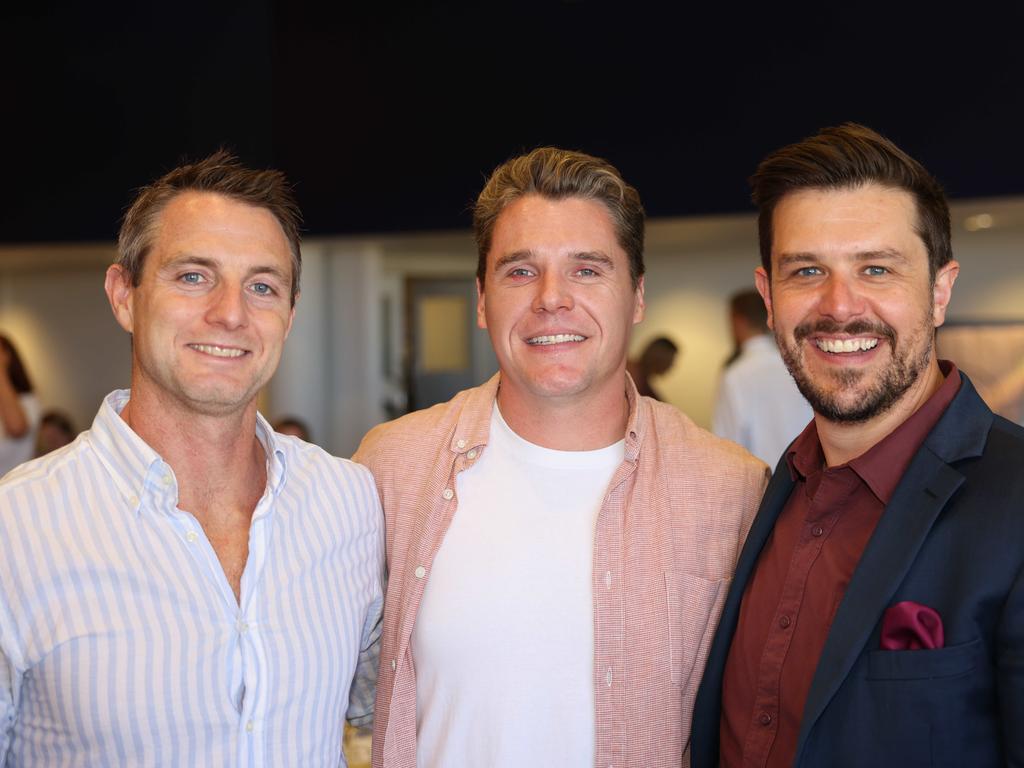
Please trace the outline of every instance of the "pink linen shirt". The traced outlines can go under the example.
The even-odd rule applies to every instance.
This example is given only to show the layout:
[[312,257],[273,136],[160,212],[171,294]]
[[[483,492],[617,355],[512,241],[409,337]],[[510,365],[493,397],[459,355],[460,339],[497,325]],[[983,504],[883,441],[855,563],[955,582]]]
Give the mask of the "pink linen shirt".
[[[594,620],[595,766],[655,768],[687,764],[693,702],[738,555],[768,479],[768,468],[740,447],[702,430],[674,407],[638,395],[631,379],[625,379],[629,405],[624,460],[614,473],[596,522],[592,572]],[[456,476],[484,455],[499,375],[482,386],[459,393],[450,401],[376,427],[365,437],[354,458],[372,470],[385,512],[386,551],[389,570],[373,736],[374,768],[416,768],[416,674],[410,638],[434,559],[458,505]]]

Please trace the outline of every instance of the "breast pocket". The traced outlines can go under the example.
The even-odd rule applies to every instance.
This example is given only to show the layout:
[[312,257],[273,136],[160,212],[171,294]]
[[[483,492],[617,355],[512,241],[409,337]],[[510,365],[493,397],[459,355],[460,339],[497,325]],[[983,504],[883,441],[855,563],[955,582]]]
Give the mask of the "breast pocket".
[[672,684],[683,686],[688,684],[696,667],[702,670],[729,580],[715,580],[680,572],[666,571],[664,575],[667,602],[669,663]]
[[966,643],[938,649],[906,650],[901,651],[877,650],[868,654],[867,680],[911,680],[949,678],[967,674],[974,670],[981,657],[983,648],[981,638]]

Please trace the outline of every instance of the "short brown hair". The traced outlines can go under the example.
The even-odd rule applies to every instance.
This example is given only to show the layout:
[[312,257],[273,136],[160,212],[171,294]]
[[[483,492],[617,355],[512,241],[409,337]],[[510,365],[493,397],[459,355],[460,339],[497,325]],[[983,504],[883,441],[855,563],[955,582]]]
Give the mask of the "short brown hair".
[[774,211],[780,200],[789,194],[806,189],[851,189],[870,183],[908,192],[914,199],[917,211],[916,230],[927,250],[931,277],[952,258],[949,206],[940,184],[923,166],[887,139],[869,128],[855,123],[846,123],[840,126],[822,129],[817,135],[775,151],[763,160],[751,178],[753,199],[759,210],[758,220],[761,261],[770,278]]
[[625,182],[617,169],[605,160],[579,152],[549,147],[543,147],[507,161],[495,169],[478,197],[473,210],[474,232],[478,250],[477,276],[482,288],[486,272],[486,258],[491,246],[492,235],[497,218],[506,207],[525,195],[534,194],[550,199],[557,200],[576,197],[600,202],[606,207],[612,219],[618,242],[628,256],[632,281],[635,288],[645,269],[643,260],[644,212],[637,190]]
[[276,217],[287,239],[292,258],[291,302],[293,306],[299,289],[301,266],[300,233],[301,214],[291,187],[283,173],[275,170],[253,170],[242,165],[236,156],[222,149],[204,159],[175,168],[151,184],[142,188],[123,219],[118,238],[118,263],[126,272],[135,287],[140,283],[145,258],[153,244],[160,215],[169,203],[180,194],[191,191],[218,194],[239,202],[266,209]]

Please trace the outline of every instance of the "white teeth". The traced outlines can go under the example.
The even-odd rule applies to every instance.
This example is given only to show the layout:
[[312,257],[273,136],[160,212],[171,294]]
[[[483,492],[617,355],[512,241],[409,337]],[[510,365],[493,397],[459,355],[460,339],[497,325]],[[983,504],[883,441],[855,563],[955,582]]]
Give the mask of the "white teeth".
[[531,345],[546,345],[563,343],[568,342],[582,342],[586,337],[574,334],[557,334],[555,335],[538,336],[527,340],[527,343]]
[[234,348],[225,348],[213,345],[193,344],[189,344],[190,348],[216,357],[231,358],[236,358],[245,354],[245,350]]
[[820,350],[832,353],[846,353],[870,350],[876,347],[878,343],[878,338],[865,339],[861,338],[855,339],[817,339],[815,342]]

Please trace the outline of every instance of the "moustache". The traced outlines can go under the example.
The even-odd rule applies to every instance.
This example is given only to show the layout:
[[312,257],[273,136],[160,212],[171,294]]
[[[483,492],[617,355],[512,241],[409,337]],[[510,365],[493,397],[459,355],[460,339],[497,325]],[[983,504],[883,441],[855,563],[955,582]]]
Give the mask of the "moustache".
[[875,335],[885,338],[894,349],[897,335],[892,327],[883,323],[874,323],[864,320],[856,320],[846,324],[841,324],[831,320],[822,319],[817,321],[804,323],[797,326],[793,332],[795,341],[800,342],[813,334],[845,334],[851,336]]

